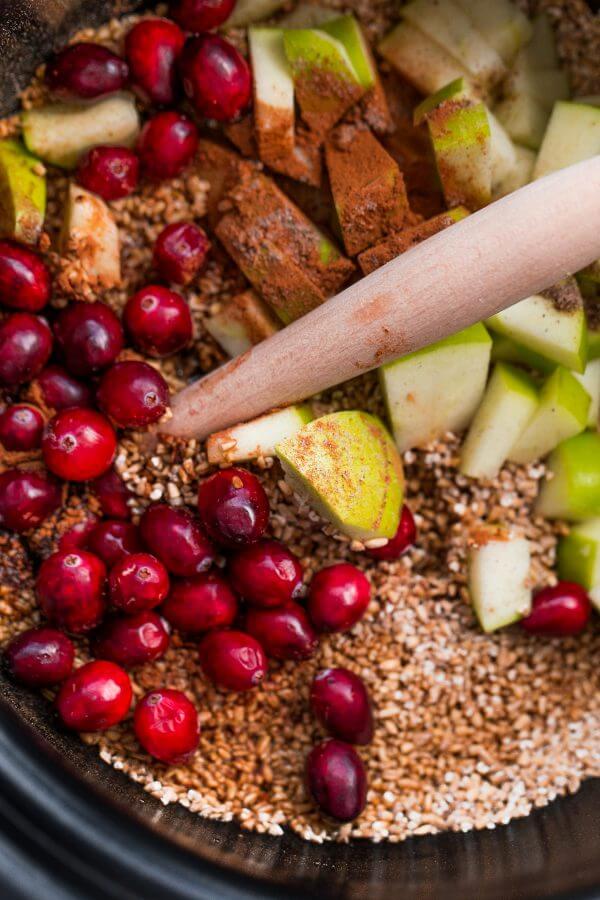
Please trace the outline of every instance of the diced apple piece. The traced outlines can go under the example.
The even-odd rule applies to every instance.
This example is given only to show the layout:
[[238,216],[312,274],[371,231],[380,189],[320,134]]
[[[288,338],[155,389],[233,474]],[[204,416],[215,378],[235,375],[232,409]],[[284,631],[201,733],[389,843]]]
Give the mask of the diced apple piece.
[[495,193],[501,184],[513,175],[518,163],[516,147],[505,128],[490,109],[486,108],[490,132],[490,143],[492,178],[492,189]]
[[72,182],[69,187],[60,239],[60,253],[66,256],[74,256],[81,265],[89,280],[96,283],[103,288],[110,288],[119,284],[121,275],[120,266],[120,244],[118,227],[107,205],[100,197],[87,191]]
[[230,357],[237,357],[279,330],[281,325],[264,301],[253,290],[248,290],[223,302],[219,311],[204,321],[206,329]]
[[554,107],[538,156],[534,170],[534,178],[538,178],[575,163],[592,157],[600,153],[600,109],[586,104],[569,102],[557,102]]
[[315,28],[320,27],[325,23],[334,19],[339,18],[339,12],[335,10],[321,6],[311,2],[300,2],[289,12],[284,15],[278,22],[281,27],[299,29]]
[[493,191],[494,199],[496,199],[511,193],[527,184],[532,180],[533,170],[535,164],[536,154],[528,148],[517,145],[513,145],[516,159],[514,168],[503,178],[496,184]]
[[231,14],[222,27],[223,31],[233,28],[242,28],[269,18],[281,8],[284,4],[286,0],[236,0],[234,8]]
[[600,407],[600,359],[596,359],[588,363],[584,373],[574,373],[575,377],[584,388],[591,398],[587,425],[592,428],[597,428],[599,423]]
[[406,22],[402,22],[393,29],[380,43],[378,48],[380,55],[423,94],[433,94],[454,80],[461,77],[470,77],[466,68],[441,46],[418,29]]
[[588,328],[588,356],[589,360],[593,360],[600,359],[600,329],[596,328]]
[[60,103],[27,110],[22,114],[23,134],[25,144],[31,152],[50,164],[67,169],[73,169],[82,155],[94,146],[107,145],[133,146],[139,133],[140,123],[134,97],[127,93],[117,93],[90,104],[72,104]]
[[581,524],[572,527],[568,535],[559,541],[557,552],[558,575],[561,579],[581,584],[587,591],[600,587],[600,518],[595,518]]
[[462,449],[460,472],[471,477],[490,479],[496,477],[518,438],[538,406],[538,392],[534,381],[522,371],[500,362],[495,368],[486,390],[483,400],[472,422]]
[[487,379],[492,342],[484,326],[478,324],[426,348],[389,363],[379,369],[379,376],[393,433],[400,452],[425,445],[449,432],[460,432],[468,426],[482,400]]
[[495,49],[505,63],[509,64],[521,47],[531,38],[532,28],[530,21],[511,0],[456,0],[464,13],[470,18],[477,30],[489,45]]
[[548,110],[530,95],[522,94],[521,95],[508,97],[499,103],[494,110],[495,115],[515,142],[535,151],[541,146],[549,116]]
[[404,481],[402,463],[391,437],[379,419],[362,411],[343,411],[321,417],[306,425],[293,436],[279,443],[276,450],[290,485],[314,507],[318,513],[349,537],[364,541],[379,538],[392,538],[397,531],[404,494]]
[[41,233],[44,221],[46,204],[46,180],[43,166],[39,159],[29,153],[20,141],[12,139],[0,140],[0,235],[29,244],[36,244]]
[[212,435],[208,439],[206,445],[208,462],[212,464],[232,464],[238,462],[274,456],[276,446],[281,442],[293,436],[306,424],[314,419],[311,409],[306,405],[296,405],[284,409],[276,410],[252,421],[238,425]]
[[505,83],[504,90],[507,96],[517,96],[525,94],[530,96],[550,112],[555,102],[559,100],[569,100],[569,84],[566,72],[559,69],[545,70],[532,70],[527,61],[526,50],[517,58],[515,65]]
[[481,103],[449,100],[444,102],[430,113],[427,118],[428,129],[434,150],[437,168],[446,201],[449,206],[463,205],[472,211],[481,207],[491,201],[492,177],[491,150],[491,133],[485,106]]
[[358,22],[353,15],[344,15],[321,24],[320,29],[342,43],[346,50],[362,87],[369,89],[375,85],[376,71],[366,39]]
[[268,164],[270,159],[286,157],[294,152],[294,83],[284,50],[282,29],[253,27],[249,29],[248,36],[252,67],[254,91],[254,113],[260,159]]
[[537,514],[551,519],[560,518],[572,521],[579,521],[600,516],[600,434],[587,431],[564,442],[556,448],[547,461],[548,474],[541,487],[536,508]]
[[556,47],[556,42],[552,26],[546,14],[541,12],[532,22],[532,37],[526,48],[528,61],[531,68],[537,70],[557,69],[560,65]]
[[556,369],[557,363],[553,362],[505,336],[494,332],[492,336],[493,341],[491,359],[496,362],[502,362],[513,363],[528,367],[537,371],[543,374],[550,374]]
[[529,543],[526,539],[513,535],[507,530],[492,526],[481,526],[473,536],[468,559],[468,586],[474,611],[483,630],[489,633],[518,621],[530,612],[532,603],[532,593],[529,582],[531,560]]

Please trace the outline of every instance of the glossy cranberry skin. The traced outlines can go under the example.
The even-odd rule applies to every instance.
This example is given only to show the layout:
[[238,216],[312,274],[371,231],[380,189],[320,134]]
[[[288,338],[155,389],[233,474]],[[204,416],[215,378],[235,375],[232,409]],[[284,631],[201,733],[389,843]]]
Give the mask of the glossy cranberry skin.
[[166,281],[184,285],[189,284],[205,265],[207,256],[210,249],[210,243],[206,234],[203,229],[190,222],[178,222],[167,226],[159,235],[155,243],[153,257],[155,266],[160,276]]
[[0,415],[0,442],[7,451],[27,451],[38,449],[41,445],[41,441],[44,425],[44,419],[39,409],[27,404],[13,404],[5,409]]
[[235,620],[238,610],[238,602],[236,596],[224,579],[216,574],[208,573],[174,581],[169,595],[160,612],[173,627],[184,633],[197,634],[217,628],[230,626]]
[[90,486],[99,501],[103,514],[109,518],[126,519],[131,518],[131,511],[127,500],[133,496],[122,479],[114,468],[110,468],[107,472],[92,482]]
[[302,660],[310,658],[318,647],[318,637],[310,622],[304,609],[297,603],[290,602],[285,605],[270,609],[253,608],[248,610],[245,625],[247,631],[259,641],[268,656],[280,660]]
[[417,533],[416,525],[412,513],[405,504],[402,508],[399,525],[395,536],[389,540],[387,544],[381,547],[367,550],[367,555],[375,559],[383,561],[388,561],[395,560],[402,556],[409,548],[415,544]]
[[72,373],[78,376],[94,374],[112,364],[123,348],[124,340],[123,331],[119,319],[109,306],[101,302],[88,303],[76,302],[68,305],[59,315],[54,327],[55,338],[62,353],[65,364]]
[[42,441],[42,449],[45,463],[49,470],[61,478],[74,481],[84,481],[98,477],[111,466],[116,452],[116,435],[109,422],[100,414],[94,410],[76,407],[58,412],[47,424]]
[[126,669],[133,668],[160,659],[169,647],[169,631],[163,619],[153,611],[146,610],[130,616],[119,616],[108,620],[101,628],[97,634],[93,644],[93,652],[97,658],[111,660]]
[[371,588],[368,579],[360,570],[350,564],[340,563],[323,569],[315,575],[310,585],[307,606],[310,617],[316,629],[321,632],[340,632],[348,630],[362,618],[370,602]]
[[92,393],[88,385],[75,378],[59,365],[49,365],[43,369],[36,379],[44,402],[46,406],[57,411],[74,407],[88,407],[92,405],[93,401]]
[[303,573],[298,558],[279,542],[272,540],[263,540],[239,550],[231,559],[229,565],[229,577],[234,588],[248,603],[261,608],[277,607],[300,596],[303,588]]
[[110,661],[97,660],[88,663],[75,670],[62,685],[57,698],[57,709],[63,723],[66,727],[79,731],[89,732],[106,730],[121,722],[128,714],[133,694],[129,677],[121,667]]
[[29,313],[18,312],[8,316],[0,324],[0,386],[13,387],[26,383],[36,377],[46,364],[52,350],[52,334],[45,320]]
[[254,543],[260,539],[267,528],[270,510],[266,494],[259,480],[255,475],[244,469],[234,467],[219,471],[199,484],[198,505],[201,522],[211,538],[224,545],[232,548]]
[[36,584],[37,595],[40,607],[50,622],[73,633],[83,633],[96,626],[101,620],[105,611],[104,595],[106,583],[106,568],[102,560],[93,554],[83,550],[61,550],[50,555],[42,564],[39,571]]
[[74,644],[63,632],[45,627],[36,627],[21,633],[10,642],[5,651],[5,658],[9,672],[17,680],[31,687],[44,687],[60,683],[71,673],[74,659]]
[[188,32],[197,32],[208,31],[218,27],[228,19],[234,9],[236,0],[171,0],[169,7],[169,15]]
[[189,163],[197,150],[198,142],[197,128],[191,120],[182,114],[172,111],[164,111],[149,119],[143,128],[137,143],[137,149],[145,176],[152,180],[161,180],[177,177]]
[[132,360],[115,363],[102,377],[97,394],[99,405],[117,426],[124,428],[146,426],[156,422],[163,416],[169,406],[169,388],[163,377],[152,367],[146,363]]
[[76,180],[83,187],[108,202],[128,196],[136,189],[139,178],[139,161],[137,155],[127,147],[111,146],[98,146],[89,150],[80,161],[77,169]]
[[61,503],[62,493],[58,484],[41,473],[16,469],[8,469],[0,474],[0,527],[20,533],[39,526]]
[[178,81],[176,67],[176,62],[186,40],[183,33],[176,23],[163,18],[141,20],[128,33],[125,40],[125,53],[129,66],[131,82],[143,99],[154,104],[168,106],[175,102],[178,92]]
[[125,556],[113,566],[109,574],[109,592],[110,600],[114,608],[127,614],[131,614],[155,608],[166,598],[169,591],[169,577],[167,571],[161,562],[151,554],[143,552]]
[[77,523],[60,537],[58,543],[58,549],[62,551],[75,551],[87,549],[90,536],[99,521],[95,515],[91,514],[87,518]]
[[110,569],[127,555],[139,553],[143,550],[143,546],[138,528],[129,521],[119,520],[103,520],[96,525],[90,534],[87,545],[89,550],[101,558]]
[[158,557],[172,575],[187,577],[202,573],[209,569],[214,560],[215,554],[214,549],[195,519],[187,510],[170,506],[166,504],[154,504],[146,510],[140,520],[140,531],[144,542],[152,554]]
[[81,42],[67,46],[53,57],[47,65],[45,78],[48,86],[55,94],[68,98],[90,99],[120,90],[126,85],[128,77],[128,67],[126,62],[107,48],[95,43]]
[[370,697],[363,680],[352,672],[344,668],[329,668],[321,671],[315,676],[311,687],[310,698],[311,710],[322,726],[334,737],[352,744],[369,744],[373,736],[373,721]]
[[0,240],[0,304],[26,312],[35,313],[43,309],[49,301],[51,293],[51,276],[48,268],[40,255],[34,251],[13,240]]
[[244,58],[233,45],[218,35],[210,34],[202,34],[188,39],[181,56],[181,65],[182,81],[185,93],[198,113],[210,119],[221,121],[229,121],[239,117],[249,104],[252,90],[252,81],[249,66]]
[[123,316],[125,327],[135,347],[149,356],[162,357],[180,351],[191,341],[193,330],[191,314],[187,303],[180,294],[158,285],[149,285],[132,296],[126,304]]
[[234,630],[216,630],[208,633],[200,643],[199,652],[201,667],[207,678],[220,688],[240,692],[252,689],[263,681],[267,671],[267,660],[261,644],[249,634]]
[[520,621],[522,628],[532,634],[552,636],[565,636],[576,635],[582,632],[588,624],[591,614],[591,602],[588,594],[581,585],[566,581],[561,581],[557,585],[545,588],[536,593],[533,599],[532,609],[529,615]]
[[200,729],[197,712],[193,704],[181,691],[164,688],[148,692],[137,704],[134,715],[134,730],[138,740],[146,752],[160,761],[169,765],[181,764],[187,762],[198,747]]
[[308,791],[323,813],[339,822],[349,822],[358,817],[366,805],[367,779],[364,764],[355,749],[348,744],[330,737],[316,745],[308,755],[306,763],[306,779]]

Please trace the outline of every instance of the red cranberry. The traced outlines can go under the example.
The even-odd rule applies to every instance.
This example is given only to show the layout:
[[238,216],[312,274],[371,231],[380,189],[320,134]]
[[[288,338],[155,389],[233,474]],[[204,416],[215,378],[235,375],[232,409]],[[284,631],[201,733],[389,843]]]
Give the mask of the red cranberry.
[[291,602],[273,609],[249,609],[246,618],[246,630],[260,642],[268,656],[282,660],[302,660],[311,657],[318,646],[318,638],[303,608],[297,603]]
[[186,577],[201,573],[209,569],[214,560],[214,549],[201,530],[197,522],[187,510],[172,507],[166,504],[157,504],[147,508],[140,521],[140,529],[142,537],[149,550],[160,559],[171,574]]
[[172,626],[185,633],[194,634],[231,625],[235,619],[238,611],[238,604],[236,596],[223,578],[215,574],[209,573],[175,581],[172,586],[171,591],[161,610],[162,614]]
[[95,43],[82,42],[67,46],[53,57],[46,67],[46,82],[51,90],[59,95],[70,98],[90,99],[122,89],[126,84],[128,77],[128,67],[126,62],[107,48]]
[[74,407],[88,407],[92,405],[93,399],[91,390],[86,384],[76,379],[60,366],[56,365],[49,365],[43,369],[36,379],[45,405],[57,411]]
[[48,422],[42,441],[44,460],[49,470],[65,480],[84,481],[98,477],[111,466],[116,452],[116,435],[108,421],[100,414],[94,410],[82,408],[73,408],[60,411]]
[[169,15],[188,32],[203,32],[219,27],[229,18],[235,6],[236,0],[171,0],[169,7]]
[[381,547],[367,550],[367,554],[371,557],[379,560],[386,561],[396,560],[406,552],[415,543],[417,534],[415,521],[411,512],[405,504],[402,509],[399,525],[395,536],[389,540],[387,544]]
[[207,678],[220,688],[239,692],[249,690],[261,683],[267,673],[267,660],[261,644],[252,636],[240,631],[232,630],[216,630],[208,633],[201,642],[199,650],[201,667]]
[[199,114],[220,121],[228,121],[238,117],[249,104],[251,98],[252,82],[249,66],[244,58],[232,44],[217,35],[211,34],[202,34],[188,39],[181,56],[181,68],[184,91]]
[[134,715],[134,731],[139,742],[150,755],[169,765],[181,764],[187,762],[198,747],[200,728],[197,713],[193,704],[181,691],[163,688],[148,692],[137,704]]
[[91,514],[87,518],[77,523],[60,537],[58,543],[58,549],[62,551],[76,551],[88,548],[88,544],[90,536],[99,521],[95,515]]
[[312,712],[323,727],[329,731],[334,737],[352,744],[369,744],[373,736],[373,722],[370,698],[366,686],[361,678],[345,668],[330,668],[320,671],[314,678],[311,689],[310,700]]
[[177,97],[177,82],[176,61],[183,47],[185,38],[180,28],[173,22],[163,18],[141,20],[128,32],[125,42],[125,51],[129,66],[132,83],[146,101],[159,105],[172,105]]
[[265,492],[258,478],[247,470],[239,468],[230,468],[219,471],[199,485],[198,503],[201,522],[211,538],[227,546],[233,547],[256,542],[262,537],[268,524],[269,514],[269,503]]
[[99,501],[103,513],[106,517],[121,519],[130,519],[131,511],[128,504],[128,499],[133,495],[113,467],[97,479],[92,482],[90,486]]
[[8,307],[32,313],[38,312],[45,307],[51,297],[51,276],[48,268],[40,255],[32,250],[12,240],[0,240],[0,303]]
[[122,328],[119,319],[109,306],[101,302],[88,303],[76,302],[66,307],[58,316],[54,329],[56,339],[64,358],[65,364],[70,371],[79,376],[95,373],[112,364],[123,348],[124,341]]
[[143,547],[138,528],[129,521],[108,519],[98,523],[92,531],[88,540],[88,549],[102,559],[109,568],[121,561],[123,557],[141,552]]
[[249,603],[258,607],[266,608],[279,606],[298,597],[302,593],[303,576],[302,569],[296,556],[281,544],[273,540],[264,540],[240,550],[230,561],[229,574],[234,588]]
[[591,613],[591,601],[586,591],[581,585],[566,581],[560,581],[557,585],[540,590],[534,597],[532,609],[529,615],[521,620],[520,624],[528,633],[552,636],[566,636],[579,634],[587,626]]
[[144,552],[125,556],[113,566],[109,574],[109,592],[112,605],[117,609],[125,613],[134,613],[155,608],[166,598],[169,591],[169,576],[163,564],[155,557],[150,554]]
[[153,256],[155,266],[160,276],[166,281],[185,285],[191,282],[204,266],[210,247],[210,243],[206,234],[203,229],[190,222],[178,222],[167,226],[159,235],[155,243]]
[[46,627],[30,628],[20,634],[11,641],[6,649],[6,660],[9,671],[14,678],[31,687],[42,687],[56,684],[62,681],[71,673],[74,659],[74,646],[70,639],[60,631]]
[[132,698],[132,690],[130,681],[126,672],[113,662],[100,660],[90,662],[75,670],[62,685],[57,698],[57,708],[61,719],[65,726],[74,730],[91,732],[105,730],[114,726],[123,720],[128,714]]
[[40,448],[44,423],[44,419],[40,411],[35,407],[25,404],[15,404],[6,408],[0,415],[0,441],[7,451],[28,451]]
[[45,320],[29,313],[15,313],[5,318],[0,325],[0,386],[15,387],[33,379],[40,372],[47,362],[52,349],[52,334]]
[[139,176],[139,161],[137,155],[127,147],[111,146],[99,146],[91,149],[86,153],[79,163],[76,176],[77,182],[87,190],[99,196],[106,201],[113,201],[130,195],[136,188]]
[[341,822],[350,822],[360,814],[366,805],[367,779],[364,765],[359,755],[353,747],[336,739],[329,738],[316,745],[308,755],[306,763],[306,779],[309,792],[322,811],[328,816]]
[[169,406],[169,388],[162,375],[147,363],[130,360],[114,364],[102,377],[97,395],[99,405],[108,416],[120,427],[141,427],[157,422],[164,414]]
[[102,618],[105,610],[104,593],[106,578],[106,568],[102,560],[88,551],[56,551],[41,564],[36,583],[37,594],[41,610],[51,622],[73,633],[85,632],[96,626]]
[[136,293],[127,302],[124,312],[124,323],[134,345],[142,352],[155,357],[167,356],[183,349],[191,341],[193,330],[191,314],[187,303],[180,294],[158,285],[149,285]]
[[10,469],[0,473],[0,527],[20,533],[39,526],[60,504],[62,495],[60,487],[46,476],[38,472]]
[[163,619],[153,611],[145,610],[131,616],[112,618],[103,625],[97,635],[93,647],[96,658],[106,659],[116,663],[127,669],[155,661],[164,656],[169,644],[169,631]]
[[322,632],[338,632],[348,630],[362,618],[370,602],[371,589],[368,579],[360,570],[349,564],[341,563],[324,568],[315,575],[310,586],[307,606],[310,617],[316,629]]
[[191,120],[182,114],[172,111],[168,111],[157,114],[147,121],[138,139],[137,149],[145,176],[153,180],[160,180],[173,178],[179,175],[192,159],[198,146],[198,135],[197,128]]

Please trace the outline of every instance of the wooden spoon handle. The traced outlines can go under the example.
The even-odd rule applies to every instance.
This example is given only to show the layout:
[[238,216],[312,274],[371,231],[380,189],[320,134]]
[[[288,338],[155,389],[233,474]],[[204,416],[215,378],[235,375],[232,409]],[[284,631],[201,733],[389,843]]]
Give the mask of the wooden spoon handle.
[[203,439],[212,432],[250,419],[270,409],[298,401],[472,325],[576,272],[600,256],[600,155],[531,183],[455,224],[393,260],[262,343],[181,391],[173,400],[173,418],[161,429],[166,434]]

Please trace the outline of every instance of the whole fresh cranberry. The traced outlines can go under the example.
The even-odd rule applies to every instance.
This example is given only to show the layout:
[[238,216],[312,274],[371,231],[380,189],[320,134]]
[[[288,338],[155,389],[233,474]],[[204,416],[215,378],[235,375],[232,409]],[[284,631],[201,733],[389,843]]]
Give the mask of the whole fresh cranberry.
[[591,602],[588,594],[581,585],[566,581],[561,581],[557,585],[540,590],[533,598],[532,610],[529,615],[520,621],[521,625],[528,633],[552,636],[567,636],[579,634],[587,626],[591,613]]
[[6,649],[5,656],[8,670],[15,679],[31,687],[43,687],[60,683],[71,673],[74,659],[74,644],[63,632],[45,627],[30,628],[12,639]]
[[33,379],[45,367],[52,350],[52,334],[46,321],[40,317],[27,313],[18,312],[8,316],[0,323],[0,386],[15,387]]
[[328,816],[341,822],[349,822],[356,818],[363,810],[366,804],[367,780],[364,764],[355,749],[348,744],[332,738],[328,738],[316,745],[308,755],[306,763],[306,778],[308,791],[322,811]]
[[312,712],[323,727],[334,737],[352,744],[369,744],[373,736],[373,721],[370,697],[363,680],[357,675],[345,668],[329,668],[321,671],[314,678],[311,689],[310,700]]
[[271,609],[252,608],[248,610],[245,623],[247,631],[259,641],[268,656],[282,660],[304,660],[313,655],[318,645],[318,638],[303,608],[297,603],[289,602],[283,606]]
[[49,365],[44,368],[37,377],[36,382],[40,390],[43,401],[46,406],[56,411],[76,407],[88,407],[92,405],[93,401],[92,393],[88,385],[77,379],[60,366],[56,365]]
[[186,40],[183,33],[175,22],[162,18],[140,20],[128,33],[125,42],[125,52],[129,65],[131,81],[144,100],[159,105],[172,105],[177,98],[178,88],[176,62]]
[[220,688],[240,692],[252,689],[263,681],[267,671],[267,660],[261,644],[252,636],[240,631],[232,630],[216,630],[208,633],[201,642],[199,649],[201,667],[207,678]]
[[388,541],[384,546],[367,550],[367,554],[372,558],[384,561],[396,560],[406,552],[415,543],[417,534],[416,525],[412,513],[405,504],[402,508],[399,525],[395,536]]
[[167,599],[161,609],[161,613],[173,627],[184,633],[195,634],[214,629],[230,626],[235,620],[238,610],[237,598],[225,580],[212,572],[174,581]]
[[66,727],[79,731],[89,732],[106,730],[121,722],[128,714],[133,694],[129,677],[123,669],[113,662],[98,660],[87,663],[74,671],[62,685],[57,698],[57,709],[63,723]]
[[93,514],[89,514],[86,518],[74,525],[59,538],[58,545],[58,549],[62,551],[73,551],[84,550],[88,548],[89,537],[98,523],[97,517]]
[[172,507],[166,504],[154,504],[146,510],[140,520],[140,531],[144,542],[151,552],[160,559],[170,573],[177,576],[187,577],[202,573],[209,569],[214,560],[215,554],[214,549],[204,534],[195,518],[185,509]]
[[128,77],[128,67],[126,62],[110,50],[96,43],[80,42],[68,46],[55,55],[46,66],[46,82],[51,91],[63,97],[72,98],[90,99],[120,90],[126,85]]
[[103,375],[97,393],[97,398],[100,406],[116,425],[123,428],[147,426],[158,421],[164,414],[169,406],[169,388],[162,375],[147,363],[131,360],[113,364]]
[[187,303],[180,294],[158,285],[149,285],[136,293],[128,301],[124,310],[124,324],[134,346],[142,352],[154,357],[164,357],[181,350],[191,341],[193,330],[191,314]]
[[109,574],[109,596],[113,607],[127,614],[131,614],[154,608],[164,601],[169,591],[169,577],[166,569],[158,559],[150,554],[143,552],[125,556],[113,566]]
[[198,144],[198,132],[193,122],[183,114],[172,111],[165,111],[156,115],[147,121],[138,139],[137,149],[145,176],[152,180],[161,180],[177,177],[189,163],[196,152]]
[[0,474],[0,527],[9,530],[21,533],[38,526],[60,506],[62,495],[59,485],[44,474],[33,471],[24,471],[17,469],[8,469]]
[[235,6],[236,0],[171,0],[169,7],[169,15],[188,32],[202,32],[217,28],[229,18]]
[[45,463],[49,470],[65,480],[84,481],[98,477],[111,466],[116,452],[116,435],[109,422],[100,414],[94,410],[76,407],[58,412],[47,424],[42,441],[42,449]]
[[51,293],[51,276],[48,268],[40,255],[34,251],[13,240],[0,240],[0,304],[15,309],[31,313],[39,312],[49,301]]
[[192,37],[187,40],[180,59],[183,87],[186,95],[198,113],[208,118],[220,121],[229,121],[238,117],[250,103],[252,88],[252,81],[249,66],[244,58],[233,45],[218,35],[210,34],[203,34]]
[[94,655],[98,658],[106,659],[116,663],[127,669],[160,659],[169,647],[169,632],[165,621],[154,611],[146,610],[131,616],[120,616],[107,620],[97,634],[93,644]]
[[259,480],[255,475],[244,469],[231,467],[218,472],[199,484],[198,505],[201,521],[210,537],[229,548],[254,543],[262,537],[268,524],[269,516],[269,505],[267,496]]
[[41,445],[41,441],[44,425],[44,419],[39,409],[27,404],[13,404],[5,409],[0,415],[0,442],[7,451],[27,451],[38,449]]
[[127,500],[133,496],[115,469],[111,468],[101,476],[93,481],[90,486],[99,501],[103,514],[109,518],[124,519],[129,519],[132,514]]
[[54,552],[41,564],[36,583],[37,596],[41,609],[50,622],[73,633],[84,633],[99,624],[105,612],[105,603],[104,596],[106,581],[106,568],[102,560],[93,554],[83,550],[69,550]]
[[137,704],[134,715],[134,730],[138,740],[146,752],[160,761],[169,765],[182,764],[189,760],[198,746],[200,730],[197,712],[193,704],[181,691],[164,688],[148,692]]
[[352,628],[363,616],[370,602],[371,590],[370,583],[364,574],[353,565],[341,563],[324,568],[314,576],[309,589],[307,608],[311,619],[316,629],[322,632],[341,632]]
[[80,161],[77,169],[76,180],[83,187],[108,202],[128,196],[136,189],[139,177],[139,161],[137,155],[127,147],[113,146],[98,146],[89,150]]
[[239,550],[230,560],[229,571],[231,582],[237,592],[249,603],[256,607],[266,608],[279,606],[301,595],[303,587],[303,573],[298,558],[279,542],[272,540],[264,540]]
[[184,285],[189,284],[204,267],[210,247],[210,243],[204,230],[192,222],[179,222],[167,225],[159,235],[155,243],[153,257],[155,266],[160,276],[166,281]]
[[127,556],[139,553],[143,550],[143,546],[138,528],[129,521],[108,519],[99,522],[92,531],[88,540],[88,549],[102,559],[106,565],[110,568]]
[[62,353],[65,364],[72,373],[79,376],[88,375],[98,372],[112,364],[123,348],[124,341],[123,332],[119,319],[109,306],[102,302],[87,303],[83,302],[76,302],[68,305],[59,315],[54,327],[55,338]]

